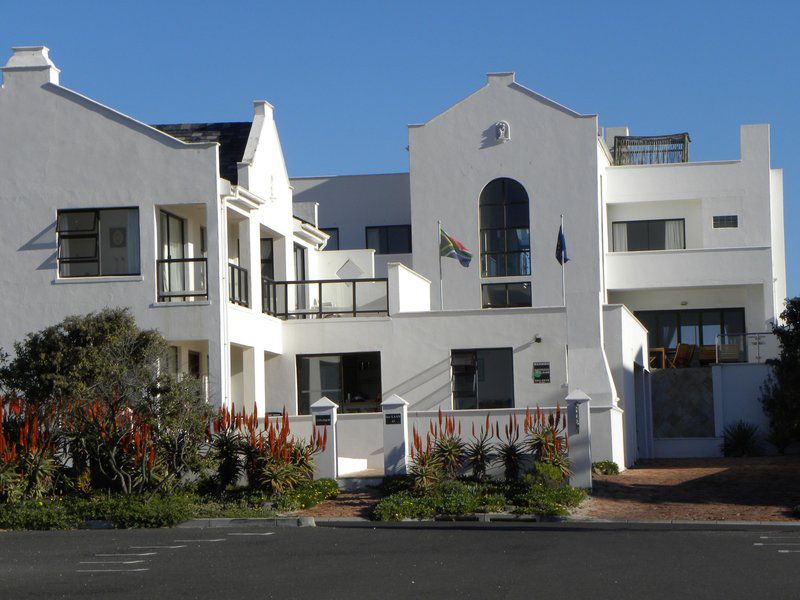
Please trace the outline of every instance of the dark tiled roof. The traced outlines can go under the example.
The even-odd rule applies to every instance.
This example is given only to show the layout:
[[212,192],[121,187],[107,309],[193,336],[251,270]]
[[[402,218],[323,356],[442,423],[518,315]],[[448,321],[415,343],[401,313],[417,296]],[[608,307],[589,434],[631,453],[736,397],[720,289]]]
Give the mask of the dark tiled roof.
[[251,126],[251,122],[231,122],[227,123],[175,124],[152,125],[161,131],[185,142],[217,142],[221,145],[219,151],[220,171],[219,175],[233,184],[238,184],[237,163],[242,161]]

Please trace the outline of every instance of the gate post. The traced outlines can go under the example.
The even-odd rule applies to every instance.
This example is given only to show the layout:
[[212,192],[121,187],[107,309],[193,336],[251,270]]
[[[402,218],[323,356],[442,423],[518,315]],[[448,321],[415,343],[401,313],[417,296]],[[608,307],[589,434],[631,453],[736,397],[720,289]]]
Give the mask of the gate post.
[[592,485],[591,427],[590,414],[590,397],[581,390],[575,390],[566,397],[569,444],[569,450],[570,468],[573,474],[570,478],[570,485],[575,487],[591,489]]
[[312,425],[317,428],[318,433],[322,434],[323,430],[327,429],[327,441],[325,449],[314,456],[314,479],[337,479],[338,473],[338,459],[336,437],[336,428],[338,405],[325,396],[311,405]]
[[381,406],[383,415],[384,463],[384,473],[385,477],[407,474],[408,458],[408,429],[407,420],[408,402],[394,393],[382,401]]

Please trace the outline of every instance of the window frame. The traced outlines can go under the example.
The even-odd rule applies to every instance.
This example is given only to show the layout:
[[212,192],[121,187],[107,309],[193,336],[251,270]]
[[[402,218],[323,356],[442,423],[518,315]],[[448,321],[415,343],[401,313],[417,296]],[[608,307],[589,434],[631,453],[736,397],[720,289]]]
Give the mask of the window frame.
[[[374,249],[376,255],[409,254],[413,252],[412,241],[412,232],[410,224],[402,224],[398,225],[390,225],[368,226],[365,227],[365,249]],[[408,250],[404,252],[391,252],[389,246],[389,237],[388,232],[392,229],[403,229],[407,232]],[[370,230],[378,230],[378,231],[386,234],[385,242],[387,251],[383,251],[379,248],[372,248],[369,244],[369,236]],[[380,240],[379,246],[382,245],[383,240]]]
[[712,229],[739,229],[739,214],[727,214],[725,215],[712,215]]
[[[339,227],[334,227],[324,228],[320,227],[319,230],[329,235],[329,239],[324,249],[326,252],[327,250],[336,251],[340,250]],[[335,232],[336,248],[330,248],[329,245],[334,236],[330,232]]]
[[[58,279],[121,277],[141,276],[141,222],[139,206],[108,206],[97,208],[72,208],[56,210],[56,244],[57,248],[56,261],[56,271]],[[139,254],[138,269],[132,272],[110,274],[106,275],[101,272],[102,257],[101,252],[101,213],[106,211],[135,211],[136,217],[136,238],[139,245]],[[62,240],[94,239],[94,252],[92,257],[71,258],[62,256]],[[84,229],[63,231],[60,226],[61,216],[69,213],[90,213],[94,215],[94,227],[90,230]],[[62,275],[62,265],[77,264],[92,264],[96,265],[97,274]],[[127,235],[126,248],[130,240],[131,236]]]
[[[481,304],[483,309],[514,308],[528,308],[532,307],[532,283],[527,280],[523,281],[511,281],[484,283],[481,284]],[[509,300],[509,293],[508,286],[513,285],[520,285],[518,284],[527,285],[530,289],[530,303],[526,304],[511,304]],[[484,289],[488,287],[504,287],[505,291],[506,303],[502,305],[488,305],[484,300]]]
[[[455,348],[450,350],[451,400],[451,406],[453,410],[471,410],[458,408],[457,403],[455,385],[455,374],[453,362],[454,355],[458,353],[464,354],[471,353],[474,355],[476,384],[475,389],[476,407],[472,410],[497,410],[512,409],[516,407],[514,368],[514,360],[513,347],[485,347],[483,348]],[[506,351],[510,354],[509,366],[510,370],[511,392],[510,406],[498,407],[482,407],[480,401],[479,386],[481,369],[479,365],[480,358],[477,353],[489,351]]]
[[617,224],[626,224],[626,230],[629,223],[663,223],[675,221],[683,221],[683,239],[682,248],[668,250],[686,250],[686,218],[664,218],[662,219],[631,219],[619,221],[612,221],[611,226],[611,236],[612,252],[628,252],[667,251],[667,248],[650,248],[650,240],[649,227],[648,230],[648,250],[617,250],[614,241],[613,226]]
[[[480,269],[482,278],[509,277],[522,277],[531,276],[532,272],[531,226],[530,209],[530,197],[522,182],[509,177],[498,177],[488,182],[481,191],[478,204],[479,222]],[[509,192],[504,189],[503,202],[484,202],[484,195],[488,187],[496,182],[500,182],[505,186],[508,182],[512,182],[519,186],[525,197],[525,201],[509,201]],[[528,238],[528,250],[509,250],[509,234],[518,230],[527,230]],[[486,207],[501,207],[503,215],[501,225],[486,226],[482,211]],[[527,217],[527,226],[509,225],[509,208],[514,206],[525,206],[525,213]],[[503,251],[489,250],[485,240],[486,232],[502,232]],[[515,257],[516,261],[520,261],[527,254],[527,272],[509,273],[510,258]],[[503,264],[502,274],[490,274],[487,261],[489,258],[500,259]]]

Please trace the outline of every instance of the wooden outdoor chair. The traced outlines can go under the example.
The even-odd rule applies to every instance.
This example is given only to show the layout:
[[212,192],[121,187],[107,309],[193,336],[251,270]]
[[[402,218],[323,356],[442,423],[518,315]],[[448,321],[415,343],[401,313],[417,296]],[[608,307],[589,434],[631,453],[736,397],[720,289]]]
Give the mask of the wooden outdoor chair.
[[710,345],[705,345],[700,347],[698,359],[701,366],[704,366],[710,364],[715,363],[717,359],[716,354],[716,346]]
[[689,344],[679,343],[676,348],[675,354],[670,363],[670,368],[685,368],[690,366],[693,356],[694,356],[695,346]]

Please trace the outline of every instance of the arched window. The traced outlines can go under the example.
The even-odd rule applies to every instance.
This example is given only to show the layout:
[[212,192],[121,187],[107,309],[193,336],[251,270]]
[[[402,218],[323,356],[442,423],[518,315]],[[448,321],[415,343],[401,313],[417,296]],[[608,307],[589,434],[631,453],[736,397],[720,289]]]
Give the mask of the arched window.
[[520,182],[507,178],[498,178],[486,185],[480,195],[481,273],[482,277],[525,276],[531,275],[529,198]]

